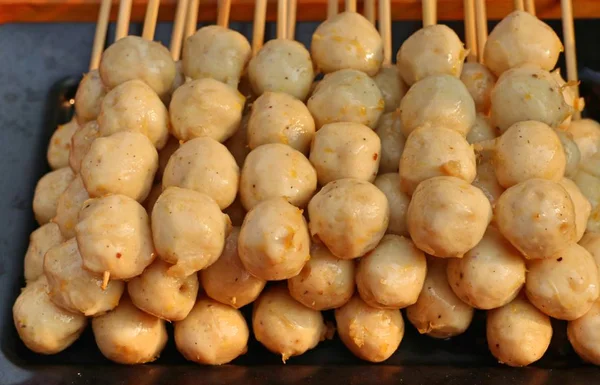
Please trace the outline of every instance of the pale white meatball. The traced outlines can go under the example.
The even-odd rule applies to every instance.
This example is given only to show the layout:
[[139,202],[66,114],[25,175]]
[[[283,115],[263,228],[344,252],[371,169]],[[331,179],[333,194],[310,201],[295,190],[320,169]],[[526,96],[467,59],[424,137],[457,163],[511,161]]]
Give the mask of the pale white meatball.
[[386,233],[398,235],[409,236],[406,217],[409,203],[410,203],[410,196],[400,190],[400,178],[398,173],[388,173],[379,175],[375,180],[374,183],[385,195],[388,201],[390,212],[389,223]]
[[178,277],[184,277],[209,266],[216,261],[223,250],[226,238],[231,226],[228,216],[222,213],[215,201],[207,195],[196,191],[177,187],[168,187],[157,200],[152,211],[152,234],[157,253],[164,261],[174,265],[168,269],[168,274]]
[[274,353],[280,355],[284,363],[291,357],[300,355],[317,346],[320,341],[324,340],[327,330],[320,312],[306,307],[293,299],[284,285],[279,285],[267,288],[254,304],[252,318],[252,326],[255,338],[269,350]]
[[415,304],[410,306],[406,310],[407,318],[420,333],[435,338],[446,339],[464,333],[471,323],[474,313],[474,309],[459,299],[450,287],[446,276],[447,260],[436,258],[427,258],[427,273],[422,290]]
[[81,125],[96,119],[100,111],[102,100],[106,94],[107,90],[102,81],[99,71],[95,69],[84,75],[78,87],[75,97],[75,106],[77,122]]
[[82,333],[87,323],[86,317],[82,314],[71,313],[56,306],[50,299],[48,295],[48,286],[46,278],[43,274],[40,278],[30,283],[21,291],[12,308],[14,325],[21,339],[30,350],[42,354],[56,354],[70,346]]
[[600,124],[592,119],[580,119],[572,122],[568,128],[568,132],[571,134],[580,151],[582,165],[600,151]]
[[430,126],[426,125],[418,128],[411,132],[406,141],[404,150],[401,157],[399,166],[400,186],[403,191],[412,195],[419,184],[425,180],[438,176],[450,176],[458,178],[470,183],[476,178],[476,158],[473,148],[461,134],[451,129],[440,126]]
[[466,137],[468,143],[473,144],[486,141],[495,139],[498,135],[496,128],[491,125],[489,118],[481,113],[477,113],[474,125],[472,127]]
[[212,78],[237,89],[240,78],[251,56],[251,48],[247,39],[238,32],[222,26],[210,25],[199,29],[191,36],[186,39],[182,53],[183,70],[185,75],[193,79]]
[[353,12],[342,12],[328,19],[319,25],[312,36],[311,49],[312,58],[319,70],[325,74],[344,69],[352,69],[364,72],[371,76],[377,73],[383,60],[383,43],[380,35],[372,23],[359,13]]
[[66,167],[69,167],[69,158],[71,146],[71,138],[79,126],[75,118],[63,125],[59,125],[54,132],[50,140],[47,151],[47,160],[50,167],[54,170]]
[[588,199],[583,194],[577,185],[570,179],[562,178],[558,183],[566,190],[572,200],[575,213],[575,222],[576,234],[575,241],[578,242],[584,236],[591,211],[591,205]]
[[79,175],[74,179],[73,179],[66,189],[58,199],[56,214],[52,221],[57,224],[65,239],[69,239],[75,236],[75,226],[78,221],[78,215],[81,208],[90,197],[86,189],[80,176]]
[[505,190],[498,182],[495,172],[493,163],[490,158],[482,157],[477,159],[477,174],[472,184],[483,192],[493,207],[495,203]]
[[62,308],[75,313],[82,313],[87,316],[97,316],[115,308],[118,304],[126,285],[123,281],[112,280],[103,288],[103,279],[102,275],[92,273],[84,269],[81,256],[79,252],[76,239],[72,238],[67,241],[48,250],[44,258],[44,273],[47,278],[50,298],[54,303]]
[[375,180],[379,168],[381,151],[381,141],[376,133],[371,129],[363,124],[347,122],[325,124],[316,134],[311,146],[310,161],[316,169],[319,184],[324,185],[335,180],[346,178],[353,178],[371,182]]
[[560,140],[565,154],[566,162],[565,170],[564,175],[569,178],[574,178],[577,173],[580,166],[581,160],[581,153],[577,145],[574,140],[573,136],[570,132],[557,129],[555,132]]
[[526,63],[535,64],[548,72],[556,66],[559,54],[563,51],[563,46],[560,40],[552,28],[536,17],[526,12],[517,10],[508,15],[493,29],[488,38],[484,50],[484,61],[487,67],[498,76],[507,70]]
[[258,278],[265,280],[283,280],[298,275],[310,257],[310,237],[307,225],[301,210],[287,202],[284,198],[279,197],[262,201],[249,211],[242,225],[238,242],[238,249],[240,260],[248,272]]
[[207,268],[200,271],[199,275],[203,288],[208,296],[215,300],[238,309],[254,301],[262,291],[266,283],[265,280],[252,276],[245,268],[240,259],[238,251],[238,242],[240,231],[240,227],[234,227],[227,238],[223,252],[219,257],[216,262]]
[[283,197],[289,202],[297,207],[304,208],[315,193],[317,186],[317,173],[307,158],[300,152],[286,145],[277,143],[263,145],[250,152],[242,169],[240,183],[240,195],[242,204],[246,210],[250,210],[262,201],[277,197]]
[[417,31],[404,41],[396,57],[399,70],[402,77],[409,86],[429,76],[445,74],[458,78],[461,74],[464,60],[467,54],[460,39],[452,29],[445,25],[439,24],[425,27]]
[[135,79],[121,84],[109,91],[103,99],[97,120],[99,127],[100,136],[109,136],[117,132],[126,131],[138,132],[147,136],[155,147],[160,150],[165,146],[169,137],[169,115],[166,107],[156,93],[143,81]]
[[579,243],[579,245],[585,248],[594,258],[600,270],[600,232],[587,232],[582,238]]
[[523,296],[519,296],[510,303],[502,307],[487,312],[486,327],[486,333],[489,350],[500,363],[515,367],[526,366],[540,359],[548,349],[553,332],[549,317],[538,310]]
[[518,294],[525,282],[526,266],[521,254],[493,227],[489,227],[480,242],[460,259],[452,259],[448,260],[447,273],[448,283],[456,295],[463,301],[474,308],[483,309],[493,309],[504,305],[513,300]]
[[172,266],[157,258],[153,263],[146,268],[142,274],[129,281],[127,285],[128,293],[134,305],[140,309],[159,318],[171,321],[178,321],[186,318],[194,305],[198,292],[199,286],[198,277],[194,273],[186,277],[178,277],[168,274],[168,270]]
[[157,42],[149,41],[137,36],[127,36],[110,45],[103,53],[99,69],[102,82],[107,88],[111,89],[129,80],[138,79],[143,81],[147,84],[162,98],[167,97],[176,74],[176,66],[167,48]]
[[158,168],[158,153],[148,138],[143,134],[136,132],[122,131],[109,136],[94,140],[89,150],[82,160],[80,174],[86,189],[91,197],[98,197],[108,194],[121,194],[132,198],[142,203],[148,195],[152,186],[155,174]]
[[503,133],[515,123],[532,120],[544,123],[556,129],[572,112],[571,108],[566,104],[558,84],[549,72],[532,65],[525,65],[508,70],[501,75],[491,93],[491,121]]
[[506,190],[495,203],[495,221],[501,233],[528,259],[540,259],[549,258],[565,249],[569,244],[576,241],[576,222],[574,205],[566,189],[558,183],[542,179],[530,179]]
[[78,173],[80,172],[82,160],[89,150],[93,141],[100,136],[97,122],[95,120],[84,124],[76,130],[71,139],[71,146],[69,156],[69,165],[73,171],[73,172]]
[[308,154],[311,142],[315,134],[315,124],[314,120],[305,104],[301,101],[286,93],[276,92],[266,92],[253,102],[248,125],[248,145],[252,149],[264,144],[273,143],[281,143],[286,144],[303,153]]
[[92,327],[96,343],[102,354],[111,361],[122,364],[141,364],[151,362],[158,358],[167,341],[168,337],[164,321],[156,317],[146,313],[136,308],[128,297],[124,296],[117,307],[112,311],[104,315],[92,319]]
[[574,320],[584,315],[598,298],[599,294],[599,285],[598,268],[592,255],[583,247],[577,244],[573,243],[561,251],[544,260],[530,261],[527,266],[526,289],[527,296],[533,305],[546,314],[554,318],[566,320]]
[[24,276],[27,283],[33,282],[43,274],[43,268],[44,256],[49,249],[62,243],[64,239],[57,224],[50,222],[40,227],[31,233],[29,240],[29,244],[24,259]]
[[45,174],[39,181],[36,186],[33,199],[33,211],[37,222],[41,225],[45,224],[55,217],[59,198],[76,176],[68,166]]
[[442,126],[455,131],[465,137],[475,122],[476,114],[474,102],[465,85],[458,79],[449,75],[434,75],[419,81],[410,88],[400,103],[400,114],[402,122],[402,132],[407,137],[415,129],[422,126]]
[[303,44],[292,40],[284,39],[274,39],[268,41],[250,61],[248,68],[248,75],[251,87],[255,94],[260,95],[267,91],[287,93],[300,100],[305,100],[309,94],[314,77],[313,65],[310,54]]
[[388,359],[398,348],[404,336],[404,323],[400,310],[373,308],[366,303],[356,294],[350,301],[340,308],[335,310],[335,317],[339,336],[346,347],[355,355],[361,359],[372,362],[382,362]]
[[468,251],[477,245],[482,238],[488,225],[492,218],[492,208],[487,198],[481,190],[460,179],[453,177],[440,176],[423,181],[415,190],[408,208],[407,215],[408,229],[412,239],[418,248],[433,256],[444,258],[460,258]]
[[177,89],[173,94],[169,109],[172,128],[172,134],[180,140],[185,141],[198,137],[208,136],[222,143],[234,134],[240,125],[243,107],[245,102],[244,98],[237,90],[211,78],[203,78],[188,82]]
[[104,197],[88,200],[81,209],[75,231],[78,246],[83,262],[84,268],[99,274],[109,272],[112,279],[128,279],[139,275],[155,259],[155,253],[148,215],[145,210],[138,202],[124,195],[108,195]]
[[587,223],[586,230],[592,232],[600,232],[600,179],[597,177],[589,173],[582,170],[579,170],[573,179],[576,184],[582,193],[588,200],[591,204],[591,212]]
[[567,330],[568,338],[574,350],[584,361],[589,362],[595,365],[600,365],[600,301],[596,301],[590,310],[586,314],[579,318],[568,323]]
[[350,260],[343,260],[336,257],[323,245],[312,244],[310,254],[311,257],[302,270],[299,275],[288,279],[288,288],[292,297],[303,305],[315,310],[325,310],[338,308],[348,302],[354,293],[355,281],[355,269],[354,262]]
[[477,112],[486,114],[489,112],[491,104],[491,93],[496,81],[496,77],[485,65],[474,62],[472,63],[465,63],[461,71],[460,79],[465,85],[475,103],[476,110]]
[[312,237],[316,240],[323,243],[336,257],[343,259],[351,259],[360,257],[375,248],[386,232],[389,223],[390,209],[388,201],[384,193],[369,182],[349,178],[334,181],[327,184],[313,197],[308,206],[308,212],[310,220],[309,227]]
[[402,99],[408,90],[408,87],[401,78],[399,70],[397,66],[383,66],[380,70],[373,78],[380,90],[385,103],[385,107],[384,112],[388,113],[394,111],[399,107],[401,99]]
[[371,306],[379,308],[394,309],[404,308],[415,303],[422,289],[427,269],[425,255],[421,250],[417,249],[410,239],[395,235],[385,235],[375,249],[360,259],[357,266],[356,279],[358,291],[362,299]]
[[[576,95],[575,93],[578,86],[578,82],[574,81],[566,82],[561,75],[560,68],[556,68],[555,70],[551,71],[551,74],[554,78],[558,84],[561,90],[564,99],[567,105],[571,107],[573,111],[583,111],[585,104],[584,98],[580,98],[576,99]],[[567,117],[559,127],[560,129],[564,130],[568,129],[572,121],[571,117]]]
[[158,169],[156,173],[155,177],[157,181],[161,181],[168,163],[171,157],[180,147],[180,141],[173,136],[169,136],[169,138],[166,144],[162,149],[158,151],[159,162]]
[[238,190],[240,174],[239,168],[234,158],[224,145],[209,137],[198,137],[183,144],[173,153],[168,162],[162,180],[163,188],[174,186],[194,190],[208,195],[223,209],[229,206],[235,199]]
[[327,75],[319,82],[307,103],[308,108],[315,120],[317,131],[325,124],[339,122],[352,122],[364,124],[372,128],[375,127],[384,109],[385,103],[377,84],[366,74],[357,70],[347,69],[334,72]]
[[379,174],[394,172],[398,172],[401,155],[404,150],[406,140],[402,132],[401,125],[401,120],[398,113],[387,113],[382,115],[376,128],[375,132],[379,137],[381,144],[381,153],[379,165]]
[[238,310],[208,298],[203,298],[198,300],[189,314],[186,318],[175,323],[174,330],[175,341],[178,351],[188,360],[202,364],[215,365],[225,364],[246,353],[249,334],[248,326],[241,312]]

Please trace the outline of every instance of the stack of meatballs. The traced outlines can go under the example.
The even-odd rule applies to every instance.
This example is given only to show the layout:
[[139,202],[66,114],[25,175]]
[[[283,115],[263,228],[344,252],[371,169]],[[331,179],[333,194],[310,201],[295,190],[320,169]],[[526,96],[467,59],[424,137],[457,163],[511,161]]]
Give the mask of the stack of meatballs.
[[[342,12],[321,24],[312,37],[311,52],[295,40],[271,39],[254,57],[245,36],[220,26],[203,27],[185,41],[182,62],[175,63],[164,46],[133,36],[121,39],[104,51],[99,70],[86,74],[76,95],[76,119],[56,130],[47,153],[52,170],[37,185],[32,208],[41,227],[33,232],[25,258],[26,285],[13,306],[14,322],[22,341],[33,351],[44,354],[58,353],[78,339],[89,319],[99,349],[109,360],[130,365],[156,360],[168,339],[165,322],[173,322],[176,347],[190,361],[214,365],[227,363],[246,352],[249,333],[284,361],[302,354],[336,334],[355,356],[371,362],[385,361],[399,348],[404,334],[403,314],[422,335],[445,339],[466,332],[476,308],[486,311],[488,349],[500,362],[521,367],[542,358],[553,334],[550,317],[568,321],[568,336],[576,352],[585,360],[600,365],[600,313],[598,267],[600,252],[600,125],[590,120],[570,121],[570,115],[584,106],[554,68],[563,45],[550,27],[528,13],[517,11],[507,16],[492,32],[485,47],[484,64],[463,63],[467,54],[457,34],[442,24],[419,29],[401,45],[395,66],[383,65],[383,41],[373,25],[358,13]],[[321,311],[335,309],[335,326],[324,321]],[[252,306],[250,325],[238,309]]]

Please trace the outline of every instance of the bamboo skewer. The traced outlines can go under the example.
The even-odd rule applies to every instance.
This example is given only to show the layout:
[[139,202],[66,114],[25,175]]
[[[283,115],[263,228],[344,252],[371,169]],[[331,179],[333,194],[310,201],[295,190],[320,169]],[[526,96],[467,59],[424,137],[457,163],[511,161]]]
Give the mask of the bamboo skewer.
[[147,40],[153,40],[155,32],[157,20],[159,6],[160,4],[160,0],[149,0],[147,6],[144,23],[143,26],[142,37]]
[[177,6],[173,27],[170,44],[170,52],[173,60],[178,61],[180,58],[184,32],[186,15],[188,6],[188,0],[179,0]]
[[536,15],[535,4],[535,0],[525,0],[525,10],[529,13],[535,16]]
[[129,27],[131,12],[132,0],[121,0],[119,6],[117,21],[115,36],[115,41],[127,36],[129,32]]
[[[567,81],[576,84],[573,89],[575,94],[575,101],[579,100],[578,76],[577,65],[576,50],[572,4],[571,0],[561,0],[562,23],[564,44],[565,48],[565,57],[567,73]],[[576,110],[573,114],[573,119],[581,119],[581,112]]]
[[296,17],[297,13],[297,0],[289,0],[288,9],[288,27],[287,38],[293,40],[295,39]]
[[194,34],[196,30],[197,26],[199,0],[189,0],[186,21],[185,23],[184,38],[186,38]]
[[229,20],[231,5],[231,0],[219,0],[218,2],[217,25],[228,28]]
[[475,0],[476,26],[477,48],[477,55],[479,63],[484,63],[484,50],[488,35],[488,28],[486,8],[485,0]]
[[357,12],[357,0],[345,0],[345,11],[348,12]]
[[334,16],[338,14],[339,10],[339,5],[338,0],[328,0],[327,11],[327,19],[329,19]]
[[111,0],[102,0],[99,12],[93,44],[92,49],[92,53],[90,61],[90,71],[98,68],[101,58],[105,43],[109,20],[111,4]]
[[523,11],[525,10],[524,5],[524,1],[522,0],[513,0],[513,2],[515,10]]
[[383,50],[384,56],[383,65],[390,65],[392,61],[392,48],[391,13],[391,7],[390,0],[379,0],[378,4],[379,18],[379,31],[382,38],[383,44]]
[[464,0],[464,16],[465,34],[466,46],[469,51],[469,54],[467,58],[467,62],[476,62],[478,57],[478,45],[476,33],[477,30],[476,26],[475,13],[476,15],[474,0]]
[[422,0],[422,9],[423,25],[424,27],[437,24],[437,0]]
[[252,44],[252,52],[255,56],[262,47],[264,42],[265,24],[267,4],[267,0],[256,0],[255,4],[254,15],[253,27]]
[[287,0],[278,0],[277,3],[277,39],[287,39]]
[[376,20],[375,15],[375,0],[364,0],[364,12],[363,12],[366,19],[373,24],[375,24]]

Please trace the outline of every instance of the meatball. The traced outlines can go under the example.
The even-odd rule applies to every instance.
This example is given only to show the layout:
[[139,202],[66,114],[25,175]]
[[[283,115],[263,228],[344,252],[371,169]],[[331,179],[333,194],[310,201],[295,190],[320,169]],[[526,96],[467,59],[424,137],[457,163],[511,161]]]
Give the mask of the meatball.
[[398,172],[400,159],[405,146],[406,139],[402,133],[400,117],[398,113],[387,113],[382,115],[376,128],[375,131],[379,138],[381,143],[381,153],[378,174]]
[[397,66],[383,66],[380,70],[373,78],[380,90],[385,103],[384,112],[388,113],[395,111],[399,107],[401,99],[402,99],[408,90],[408,87],[401,78],[399,70]]
[[227,207],[234,201],[238,191],[240,172],[239,168],[234,158],[224,145],[209,137],[199,137],[182,144],[173,154],[168,161],[162,181],[164,188],[174,186],[194,190],[206,194],[218,204],[221,210]]
[[33,282],[43,274],[43,268],[44,256],[49,249],[62,243],[64,239],[57,224],[50,222],[40,227],[31,233],[29,240],[29,244],[24,259],[24,276],[27,283]]
[[252,318],[252,326],[255,338],[269,350],[274,353],[280,355],[284,363],[291,357],[300,355],[313,348],[324,338],[327,332],[321,312],[306,307],[293,299],[284,285],[278,285],[267,288],[254,304]]
[[531,179],[520,183],[506,190],[495,203],[495,221],[501,233],[528,259],[540,259],[549,258],[565,249],[571,243],[576,242],[576,222],[574,205],[567,191],[558,183],[542,179]]
[[30,350],[42,354],[56,354],[70,346],[82,333],[87,323],[86,317],[82,314],[71,313],[55,305],[48,295],[48,284],[46,278],[43,274],[40,278],[28,284],[21,292],[16,300],[12,309],[14,324],[21,339]]
[[568,128],[568,131],[572,136],[580,151],[581,157],[581,163],[583,164],[600,151],[600,124],[592,119],[580,119],[572,122]]
[[103,276],[84,270],[81,256],[79,252],[76,239],[72,237],[70,240],[49,249],[44,258],[44,272],[47,278],[50,298],[55,304],[64,309],[76,313],[82,313],[87,316],[97,316],[115,308],[118,304],[125,287],[124,282],[112,280],[103,289]]
[[340,338],[346,347],[355,355],[361,359],[373,362],[382,362],[388,359],[398,348],[404,336],[404,323],[400,310],[375,308],[370,306],[356,294],[350,301],[340,308],[335,310],[335,317]]
[[208,136],[222,143],[234,134],[240,125],[245,100],[243,96],[236,90],[216,80],[209,78],[203,78],[188,82],[177,89],[173,94],[169,109],[173,135],[179,140],[186,141],[197,137]]
[[250,210],[264,200],[279,197],[283,197],[289,202],[297,207],[304,208],[315,193],[317,186],[317,173],[307,158],[300,152],[288,146],[278,143],[261,145],[249,153],[242,169],[240,183],[240,195],[242,204],[246,210]]
[[474,101],[477,112],[485,114],[489,112],[491,104],[491,92],[496,82],[496,77],[485,65],[474,62],[472,63],[465,63],[461,72],[460,79],[465,85],[467,89]]
[[582,170],[579,170],[573,179],[581,192],[591,204],[591,212],[588,219],[586,230],[590,232],[600,232],[600,179],[593,175]]
[[417,31],[404,41],[400,49],[397,54],[397,65],[404,81],[410,86],[419,81],[427,77],[435,75],[449,75],[458,78],[461,74],[464,60],[467,54],[461,41],[454,31],[445,25],[438,24],[425,27]]
[[158,168],[157,172],[155,176],[156,181],[161,181],[168,163],[173,153],[178,150],[180,146],[180,142],[173,136],[169,136],[166,145],[162,149],[158,151]]
[[292,40],[282,39],[274,39],[267,42],[250,61],[248,68],[248,76],[252,89],[257,95],[261,95],[266,91],[287,93],[302,101],[306,100],[310,92],[314,76],[313,64],[311,60],[310,54],[303,44]]
[[474,102],[465,85],[458,79],[449,75],[433,75],[417,82],[408,91],[400,104],[400,115],[402,122],[402,131],[406,138],[415,129],[422,126],[441,126],[455,131],[465,137],[475,122],[476,114]]
[[152,211],[152,234],[157,253],[164,261],[174,265],[168,269],[168,274],[173,276],[182,278],[209,266],[216,261],[223,250],[225,243],[225,239],[231,227],[229,217],[221,212],[217,203],[207,195],[196,191],[177,187],[168,187],[157,200]]
[[595,365],[600,365],[600,337],[598,333],[600,329],[600,301],[596,301],[590,310],[586,314],[579,318],[568,323],[567,330],[568,338],[574,350],[584,361],[589,362]]
[[324,185],[335,180],[346,178],[353,178],[371,182],[375,180],[379,167],[381,151],[381,141],[375,132],[363,124],[347,122],[325,124],[316,134],[311,146],[310,161],[315,166],[319,184]]
[[388,201],[390,212],[389,223],[386,233],[407,236],[409,236],[406,217],[409,203],[410,203],[410,196],[400,190],[400,178],[398,173],[388,173],[379,175],[374,182],[375,186],[379,188],[385,195]]
[[158,358],[168,339],[165,322],[136,308],[128,297],[124,296],[117,307],[112,311],[104,315],[92,319],[92,327],[96,343],[102,354],[110,360],[122,364],[141,364],[151,362]]
[[64,192],[60,196],[58,200],[55,217],[53,218],[53,222],[57,224],[65,239],[69,239],[75,236],[75,225],[77,224],[79,212],[86,201],[90,198],[81,178],[79,175],[74,179],[73,179]]
[[239,81],[252,54],[250,44],[244,36],[238,32],[222,26],[210,25],[199,29],[191,36],[186,39],[182,53],[182,61],[184,74],[193,79],[212,78],[237,89]]
[[410,306],[406,310],[407,318],[420,333],[435,338],[446,339],[464,333],[471,323],[474,313],[473,308],[460,300],[452,290],[446,276],[447,260],[435,258],[427,258],[427,273],[422,290],[415,304]]
[[562,145],[564,151],[566,162],[564,175],[569,178],[574,178],[580,166],[581,160],[581,154],[579,149],[577,145],[574,140],[573,136],[570,132],[557,129],[555,132],[559,139]]
[[180,353],[188,360],[203,364],[214,365],[220,365],[225,364],[246,353],[249,334],[248,327],[244,318],[240,311],[208,298],[201,298],[196,303],[187,317],[175,323],[174,332],[176,346]]
[[591,211],[591,205],[587,198],[583,194],[577,185],[570,179],[562,178],[558,183],[566,190],[572,200],[575,214],[575,222],[576,234],[575,241],[579,242],[583,236],[586,230],[586,228]]
[[351,69],[345,69],[328,74],[319,82],[307,103],[308,108],[315,120],[317,130],[325,124],[339,122],[352,122],[364,124],[374,129],[384,109],[385,103],[380,90],[374,80],[362,72]]
[[363,16],[355,12],[342,12],[330,18],[319,25],[312,36],[311,49],[311,54],[314,61],[319,70],[325,74],[344,69],[351,69],[361,71],[371,76],[378,72],[383,60],[383,43],[380,35],[374,26]]
[[35,189],[33,200],[33,211],[37,222],[41,225],[45,224],[55,217],[59,198],[76,176],[70,168],[65,167],[60,169],[52,171],[44,175],[38,182]]
[[93,141],[100,136],[97,122],[95,120],[84,124],[76,130],[71,139],[71,148],[69,154],[69,165],[73,171],[73,172],[78,173],[80,172],[82,160],[89,150]]
[[69,167],[69,157],[71,146],[71,138],[79,126],[75,118],[63,125],[59,125],[54,132],[50,140],[47,151],[47,160],[50,168],[54,170],[62,168]]
[[[383,192],[369,182],[350,178],[333,181],[327,184],[313,197],[308,206],[308,211],[310,220],[309,227],[312,237],[322,243],[337,257],[343,259],[351,259],[360,257],[375,248],[386,232],[389,223],[390,209],[386,196]],[[360,218],[360,223],[355,219]]]
[[491,125],[488,117],[481,113],[477,113],[474,124],[470,130],[466,137],[468,143],[473,144],[486,141],[495,139],[498,135],[496,128]]
[[305,306],[315,310],[326,310],[338,308],[348,302],[354,293],[355,279],[355,267],[353,261],[339,259],[332,254],[325,246],[317,244],[312,244],[310,254],[311,257],[302,270],[299,275],[288,279],[288,288],[291,296],[296,300]]
[[99,115],[102,101],[106,94],[107,90],[101,79],[99,71],[95,69],[84,75],[78,87],[75,97],[75,102],[76,120],[81,125],[91,121],[96,120]]

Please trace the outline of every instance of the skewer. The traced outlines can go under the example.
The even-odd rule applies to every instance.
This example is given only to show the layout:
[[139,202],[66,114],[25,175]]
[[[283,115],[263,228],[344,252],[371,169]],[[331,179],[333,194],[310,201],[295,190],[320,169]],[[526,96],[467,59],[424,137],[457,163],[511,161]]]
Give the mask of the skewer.
[[197,26],[198,10],[199,4],[199,0],[189,0],[188,6],[188,10],[185,24],[184,39],[194,34],[196,30]]
[[379,31],[382,38],[383,43],[383,47],[384,57],[383,64],[387,65],[391,64],[392,60],[392,45],[391,22],[391,9],[390,0],[379,0],[378,4],[379,18]]
[[367,20],[373,24],[375,24],[375,0],[364,0],[364,15]]
[[513,0],[513,2],[515,10],[523,11],[525,10],[524,5],[524,1],[522,0]]
[[188,0],[179,0],[177,6],[173,27],[170,44],[170,52],[173,60],[178,61],[180,58],[185,24],[186,14],[188,6]]
[[422,0],[422,7],[423,25],[424,27],[437,24],[437,0]]
[[110,276],[110,272],[108,271],[104,271],[103,275],[103,279],[101,287],[103,291],[104,290],[106,289],[109,282]]
[[92,53],[89,67],[90,71],[98,68],[101,58],[102,52],[104,48],[109,20],[111,4],[111,0],[102,0],[99,12],[96,28],[92,50]]
[[287,0],[277,0],[277,39],[287,39]]
[[329,19],[334,16],[338,14],[339,10],[339,5],[338,0],[328,0],[327,13],[327,19]]
[[[579,101],[579,93],[578,80],[577,65],[574,26],[572,4],[571,0],[561,0],[562,25],[563,29],[563,35],[565,50],[565,54],[567,74],[567,81],[576,84],[573,89],[575,94],[575,100]],[[573,114],[572,119],[581,119],[581,113],[576,110]]]
[[348,12],[356,12],[357,10],[357,0],[345,0],[345,11]]
[[486,9],[486,5],[485,0],[475,0],[476,25],[477,47],[477,55],[479,63],[484,63],[484,50],[488,35],[488,27]]
[[130,18],[131,12],[132,0],[121,0],[119,6],[115,36],[115,41],[127,36],[129,32],[129,28]]
[[160,4],[160,0],[149,0],[146,11],[145,18],[143,26],[142,37],[147,40],[153,40],[155,32],[157,20],[159,6]]
[[230,11],[231,7],[231,0],[218,0],[218,4],[217,25],[224,27],[228,27]]
[[297,11],[297,0],[289,0],[288,9],[288,27],[287,38],[290,39],[294,40],[295,38],[296,17]]
[[525,10],[529,13],[535,16],[536,15],[535,4],[535,0],[526,0],[525,3]]
[[264,41],[265,28],[265,24],[267,4],[267,0],[256,0],[254,12],[253,30],[252,43],[252,49],[253,55],[256,55],[258,51],[262,48]]
[[476,32],[475,7],[474,0],[464,0],[464,14],[465,34],[466,46],[469,51],[469,54],[467,58],[467,62],[476,62],[478,55],[478,48]]

